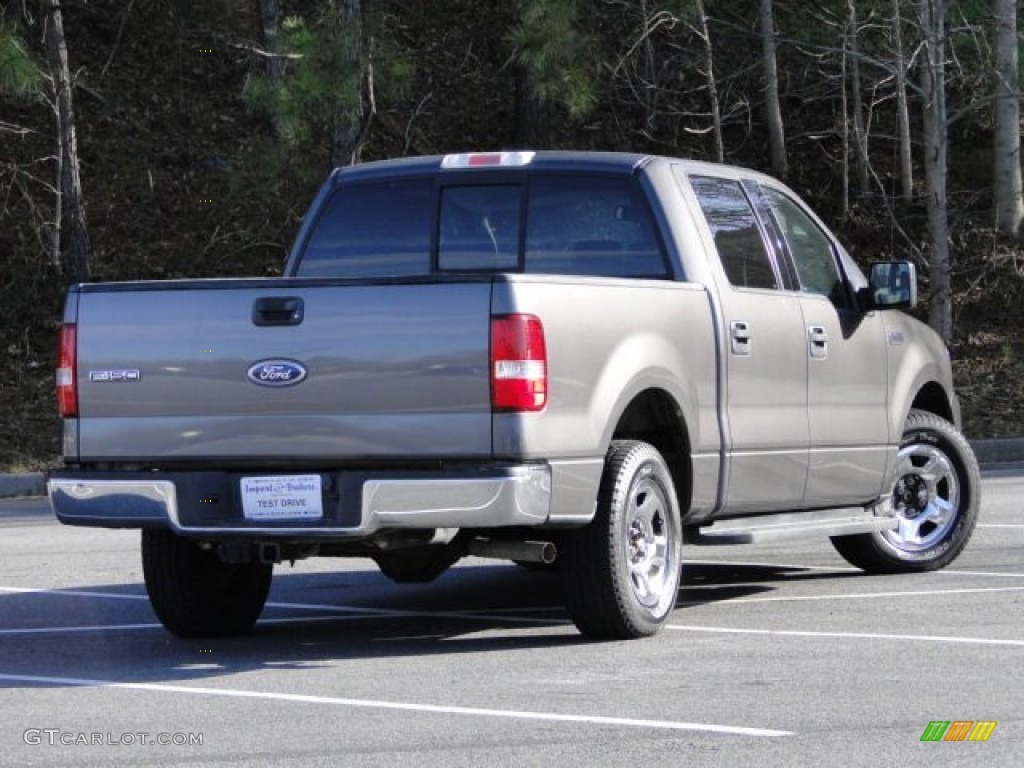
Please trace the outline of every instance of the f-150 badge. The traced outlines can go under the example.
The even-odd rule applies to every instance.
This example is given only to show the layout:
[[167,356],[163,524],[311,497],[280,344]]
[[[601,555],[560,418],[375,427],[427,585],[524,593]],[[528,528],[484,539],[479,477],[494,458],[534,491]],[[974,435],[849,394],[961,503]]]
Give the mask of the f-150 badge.
[[251,365],[247,372],[248,379],[257,385],[269,387],[284,387],[298,384],[307,377],[307,369],[301,364],[295,361],[283,359],[272,359],[255,362]]
[[88,374],[89,381],[94,383],[105,382],[128,382],[132,383],[141,381],[141,372],[137,369],[118,369],[116,370],[90,370]]

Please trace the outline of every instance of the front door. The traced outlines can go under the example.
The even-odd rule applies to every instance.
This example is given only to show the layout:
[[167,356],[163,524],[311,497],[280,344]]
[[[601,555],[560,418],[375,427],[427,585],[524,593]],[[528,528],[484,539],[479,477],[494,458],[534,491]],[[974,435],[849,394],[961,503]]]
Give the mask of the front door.
[[859,313],[837,258],[838,246],[801,206],[780,190],[762,186],[761,191],[781,232],[799,284],[808,364],[808,412],[810,447],[805,506],[857,505],[878,496],[888,454],[887,383],[885,332],[879,313]]

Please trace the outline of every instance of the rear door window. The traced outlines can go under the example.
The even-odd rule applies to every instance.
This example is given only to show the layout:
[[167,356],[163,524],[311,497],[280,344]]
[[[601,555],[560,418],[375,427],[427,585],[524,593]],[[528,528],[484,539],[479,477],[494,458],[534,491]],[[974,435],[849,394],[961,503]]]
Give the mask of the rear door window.
[[735,287],[744,288],[777,289],[779,285],[773,263],[749,200],[738,181],[708,177],[691,177],[690,181],[712,234],[721,263],[729,282]]

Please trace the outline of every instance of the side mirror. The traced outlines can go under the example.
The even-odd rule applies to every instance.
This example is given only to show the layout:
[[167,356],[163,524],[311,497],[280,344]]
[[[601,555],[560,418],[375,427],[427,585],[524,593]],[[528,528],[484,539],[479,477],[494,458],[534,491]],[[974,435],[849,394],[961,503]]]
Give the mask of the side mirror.
[[878,310],[893,309],[905,309],[915,307],[917,302],[917,278],[915,265],[910,262],[899,261],[895,262],[879,262],[872,264],[870,270],[867,303],[869,308]]

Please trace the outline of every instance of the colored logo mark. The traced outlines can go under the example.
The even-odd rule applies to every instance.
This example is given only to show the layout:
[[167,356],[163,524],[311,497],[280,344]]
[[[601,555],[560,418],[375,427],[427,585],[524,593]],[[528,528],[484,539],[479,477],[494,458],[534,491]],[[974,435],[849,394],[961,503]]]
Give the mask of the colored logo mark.
[[997,721],[930,721],[919,740],[924,742],[951,741],[961,742],[966,741],[978,741],[983,742],[988,740],[997,724]]

